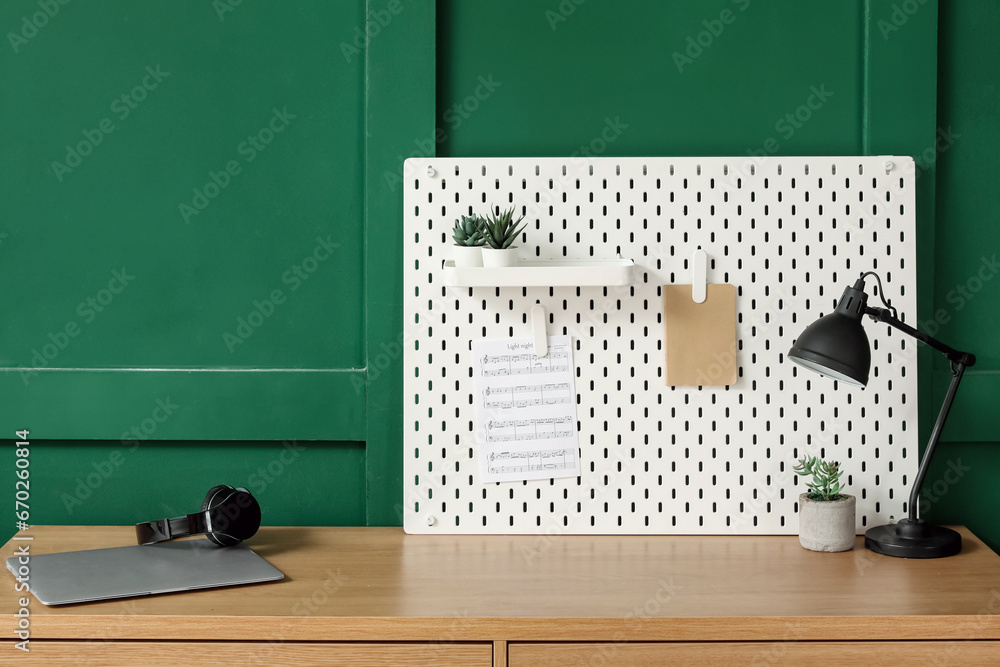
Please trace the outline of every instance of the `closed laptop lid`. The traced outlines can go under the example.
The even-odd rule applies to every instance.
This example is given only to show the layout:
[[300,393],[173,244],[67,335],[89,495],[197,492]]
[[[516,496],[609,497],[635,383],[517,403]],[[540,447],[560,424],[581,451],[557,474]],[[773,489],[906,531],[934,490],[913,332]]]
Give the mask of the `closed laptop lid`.
[[[285,576],[244,544],[228,547],[219,547],[204,539],[193,539],[146,546],[130,546],[29,556],[29,574],[24,578],[31,593],[44,605],[56,605],[263,582],[281,579]],[[7,568],[16,576],[22,564],[17,557],[7,558]]]

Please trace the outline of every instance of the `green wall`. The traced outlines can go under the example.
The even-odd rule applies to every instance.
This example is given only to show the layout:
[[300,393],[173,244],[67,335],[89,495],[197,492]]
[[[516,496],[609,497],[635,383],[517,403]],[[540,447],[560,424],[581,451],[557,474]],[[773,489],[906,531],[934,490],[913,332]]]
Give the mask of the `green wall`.
[[[996,477],[1000,464],[1000,425],[994,416],[1000,400],[1000,351],[994,346],[1000,299],[1000,206],[990,168],[1000,148],[1000,54],[995,41],[1000,31],[1000,4],[985,1],[941,3],[939,20],[938,117],[939,134],[935,149],[920,157],[925,164],[935,163],[937,174],[934,311],[922,324],[924,330],[939,329],[937,336],[954,347],[975,353],[978,364],[966,373],[935,461],[928,474],[924,499],[928,517],[936,521],[965,524],[1000,551],[1000,522],[996,521],[1000,498]],[[935,395],[942,396],[951,377],[944,358],[936,358],[933,379]]]
[[[966,382],[929,483],[946,479],[949,461],[971,468],[927,506],[930,519],[968,524],[997,548],[1000,528],[988,520],[1000,494],[988,483],[1000,438],[978,408],[995,405],[997,356],[985,345],[998,290],[988,281],[959,309],[950,290],[968,281],[997,240],[985,160],[996,142],[997,9],[985,0],[939,5],[871,0],[818,4],[781,0],[585,1],[424,0],[203,2],[171,0],[66,4],[31,33],[36,0],[8,0],[0,9],[0,28],[27,36],[0,46],[0,131],[5,149],[0,165],[0,277],[15,288],[0,292],[0,437],[28,427],[34,443],[32,523],[129,523],[195,507],[209,486],[226,481],[259,491],[268,524],[400,524],[404,425],[401,418],[401,161],[408,156],[573,155],[697,155],[926,154],[918,177],[919,321],[932,323],[938,309],[950,309],[938,333],[946,342],[979,353],[981,362]],[[928,433],[947,371],[939,359],[921,356],[921,427]],[[70,173],[52,166],[87,137],[106,116],[114,127]],[[125,117],[118,100],[158,66],[167,73]],[[260,151],[243,145],[273,120],[282,127]],[[786,115],[812,102],[809,120],[789,122]],[[213,181],[226,183],[210,201],[195,199]],[[123,289],[107,283],[122,269],[135,276]],[[0,495],[14,494],[11,475],[0,478]],[[90,316],[87,298],[109,301]],[[178,406],[164,420],[156,401]],[[196,215],[180,206],[206,204]]]
[[[395,523],[394,503],[401,485],[400,424],[397,368],[384,368],[374,382],[368,360],[395,342],[401,329],[397,280],[401,203],[386,195],[382,173],[401,169],[397,156],[417,132],[433,126],[434,6],[428,3],[303,0],[290,3],[186,0],[84,2],[12,0],[0,4],[0,134],[4,148],[0,166],[0,281],[0,435],[8,445],[16,429],[31,431],[31,521],[38,524],[130,523],[198,508],[208,488],[218,483],[245,485],[257,494],[269,525]],[[6,448],[0,496],[14,495],[14,447]],[[412,100],[401,107],[390,92]]]
[[[549,3],[465,2],[453,0],[439,3],[439,123],[451,131],[438,153],[451,156],[492,155],[568,155],[585,147],[605,129],[607,119],[620,121],[621,135],[607,145],[606,155],[746,155],[749,151],[791,155],[863,152],[864,140],[862,109],[865,38],[861,2],[818,10],[811,3],[714,0],[710,2],[553,2]],[[809,100],[814,88],[823,92],[813,116],[799,127],[777,123]],[[470,112],[480,76],[491,77],[498,83],[495,91]]]

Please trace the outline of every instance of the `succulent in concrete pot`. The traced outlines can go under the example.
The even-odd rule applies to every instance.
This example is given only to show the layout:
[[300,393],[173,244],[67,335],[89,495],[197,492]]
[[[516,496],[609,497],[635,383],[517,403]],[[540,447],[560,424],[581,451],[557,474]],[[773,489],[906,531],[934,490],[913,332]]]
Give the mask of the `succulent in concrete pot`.
[[819,458],[806,456],[793,469],[794,473],[801,476],[811,476],[811,481],[805,482],[809,492],[799,495],[799,543],[806,549],[829,552],[845,551],[853,548],[856,532],[856,497],[842,493],[843,485],[840,479],[843,473],[839,463],[835,461],[826,462]]

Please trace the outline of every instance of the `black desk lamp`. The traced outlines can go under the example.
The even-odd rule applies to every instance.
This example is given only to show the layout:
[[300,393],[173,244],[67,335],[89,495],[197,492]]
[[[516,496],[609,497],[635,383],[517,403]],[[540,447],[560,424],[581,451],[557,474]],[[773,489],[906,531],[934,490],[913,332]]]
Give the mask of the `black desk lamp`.
[[[788,354],[789,359],[801,366],[850,385],[864,387],[868,381],[871,356],[868,339],[862,324],[863,315],[868,315],[877,321],[885,323],[927,344],[946,355],[951,364],[952,379],[910,492],[907,518],[895,524],[873,527],[865,533],[865,545],[869,550],[891,556],[910,558],[935,558],[955,555],[961,551],[961,536],[953,530],[928,524],[918,518],[918,495],[965,369],[975,364],[975,357],[972,353],[959,352],[899,321],[896,310],[886,301],[879,276],[867,271],[853,285],[845,290],[835,310],[807,327],[795,342]],[[879,281],[879,295],[885,308],[868,307],[864,281],[869,274]]]

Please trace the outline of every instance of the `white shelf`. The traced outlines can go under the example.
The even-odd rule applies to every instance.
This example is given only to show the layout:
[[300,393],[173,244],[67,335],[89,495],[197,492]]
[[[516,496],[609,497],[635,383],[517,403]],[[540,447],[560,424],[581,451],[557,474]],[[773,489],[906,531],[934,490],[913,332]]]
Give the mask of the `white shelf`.
[[635,262],[630,259],[610,260],[553,260],[520,262],[517,266],[497,268],[489,267],[455,267],[453,259],[444,261],[442,270],[445,285],[459,287],[483,287],[572,286],[623,286],[632,284],[632,268]]

